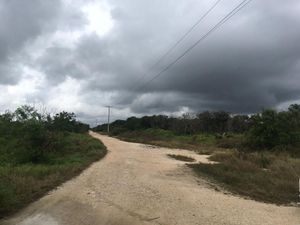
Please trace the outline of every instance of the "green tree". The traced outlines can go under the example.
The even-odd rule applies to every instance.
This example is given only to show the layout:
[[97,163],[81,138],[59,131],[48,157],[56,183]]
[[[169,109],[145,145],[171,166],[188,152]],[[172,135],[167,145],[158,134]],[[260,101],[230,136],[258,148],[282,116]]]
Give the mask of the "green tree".
[[266,148],[271,149],[277,146],[288,148],[291,146],[297,146],[299,143],[299,132],[300,112],[298,106],[291,106],[288,111],[277,112],[271,109],[263,110],[262,114],[257,114],[251,117],[252,122],[252,126],[247,135],[248,145],[249,143],[252,147],[261,148]]
[[41,121],[42,119],[41,113],[40,115],[35,108],[27,105],[23,105],[23,106],[17,108],[15,112],[14,111],[14,116],[18,122],[24,122],[30,120]]
[[63,131],[74,132],[76,129],[76,115],[73,113],[69,113],[64,111],[57,114],[53,117],[52,123],[52,127],[54,130]]

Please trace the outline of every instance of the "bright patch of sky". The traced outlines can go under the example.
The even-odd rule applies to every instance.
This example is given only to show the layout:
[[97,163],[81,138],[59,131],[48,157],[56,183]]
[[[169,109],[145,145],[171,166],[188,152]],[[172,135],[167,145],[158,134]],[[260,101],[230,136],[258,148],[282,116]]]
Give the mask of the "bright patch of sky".
[[88,24],[86,28],[87,33],[88,32],[95,32],[98,36],[102,36],[107,34],[112,29],[113,25],[113,20],[110,13],[110,7],[106,2],[92,1],[92,2],[83,7],[83,11],[87,16],[88,20]]

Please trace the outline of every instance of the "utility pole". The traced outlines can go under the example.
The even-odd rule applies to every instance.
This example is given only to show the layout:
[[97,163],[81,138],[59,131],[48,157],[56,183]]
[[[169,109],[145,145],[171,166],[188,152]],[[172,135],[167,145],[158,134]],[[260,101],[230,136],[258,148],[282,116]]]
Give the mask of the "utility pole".
[[108,110],[108,115],[107,128],[107,133],[109,136],[110,128],[110,118],[111,106],[107,106]]

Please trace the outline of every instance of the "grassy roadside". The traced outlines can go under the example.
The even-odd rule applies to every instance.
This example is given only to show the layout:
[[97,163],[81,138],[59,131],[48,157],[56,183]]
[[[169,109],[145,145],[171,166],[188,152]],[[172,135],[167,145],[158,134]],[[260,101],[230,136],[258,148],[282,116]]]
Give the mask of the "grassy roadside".
[[288,204],[298,201],[298,180],[300,176],[300,157],[287,152],[277,151],[238,151],[240,145],[243,137],[240,135],[221,137],[215,135],[203,134],[180,136],[168,131],[152,129],[127,132],[118,135],[119,138],[128,141],[143,143],[172,148],[182,148],[192,150],[200,153],[211,154],[210,160],[220,162],[217,164],[188,164],[199,176],[204,177],[225,189],[235,194],[264,202],[279,204]]
[[46,193],[59,185],[65,181],[77,175],[92,163],[102,158],[106,155],[106,147],[98,140],[93,138],[86,134],[70,133],[62,136],[62,140],[60,140],[63,144],[60,150],[49,153],[45,162],[36,164],[28,163],[0,163],[0,218],[12,214],[29,203],[41,197]]
[[230,191],[239,195],[248,197],[252,199],[269,203],[284,204],[294,203],[298,201],[298,181],[300,173],[300,158],[295,158],[286,153],[255,152],[249,153],[235,151],[231,151],[226,153],[217,153],[211,156],[211,160],[219,162],[218,164],[197,164],[189,165],[198,175],[206,177],[215,183]]
[[208,134],[184,135],[177,135],[170,131],[159,129],[148,129],[144,130],[129,131],[124,132],[117,135],[118,138],[125,141],[143,143],[158,146],[170,148],[179,148],[191,150],[201,153],[205,154],[214,152],[223,148],[230,148],[235,147],[240,144],[240,139],[241,139],[239,135],[234,136],[222,137],[216,135]]

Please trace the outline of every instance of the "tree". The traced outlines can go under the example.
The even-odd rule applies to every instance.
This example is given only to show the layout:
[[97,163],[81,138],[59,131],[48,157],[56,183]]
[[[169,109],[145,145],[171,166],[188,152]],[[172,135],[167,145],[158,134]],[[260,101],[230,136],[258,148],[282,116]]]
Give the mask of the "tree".
[[35,108],[27,105],[24,105],[16,109],[16,111],[14,112],[14,116],[18,122],[23,122],[31,120],[29,121],[40,121],[42,120],[42,116],[39,114]]
[[245,115],[236,115],[232,117],[231,117],[228,122],[228,130],[231,132],[238,133],[242,133],[249,129],[249,116]]
[[125,127],[130,130],[136,130],[141,128],[141,120],[139,118],[133,117],[131,117],[126,120],[126,124]]
[[57,114],[53,117],[52,126],[52,127],[54,130],[63,131],[74,132],[76,129],[76,117],[74,113],[69,113],[64,111]]
[[199,113],[197,116],[198,120],[199,131],[204,132],[212,132],[212,128],[213,118],[212,113],[208,111],[204,111],[206,112]]
[[293,104],[289,106],[288,111],[289,117],[290,115],[291,124],[295,130],[297,130],[298,133],[300,130],[300,105],[298,104]]
[[251,117],[252,122],[252,126],[247,135],[247,140],[249,144],[253,147],[258,148],[264,148],[271,149],[277,146],[287,148],[291,146],[295,146],[299,144],[299,124],[299,112],[297,107],[291,106],[288,111],[277,112],[271,109],[263,110],[262,114],[257,114]]
[[202,132],[213,132],[222,133],[226,131],[227,131],[228,123],[230,117],[229,113],[222,111],[218,111],[212,112],[206,111],[197,115],[198,121],[198,126]]
[[227,122],[229,121],[230,117],[229,113],[228,113],[224,111],[216,111],[218,112],[213,112],[213,131],[219,133],[223,133],[227,131]]

